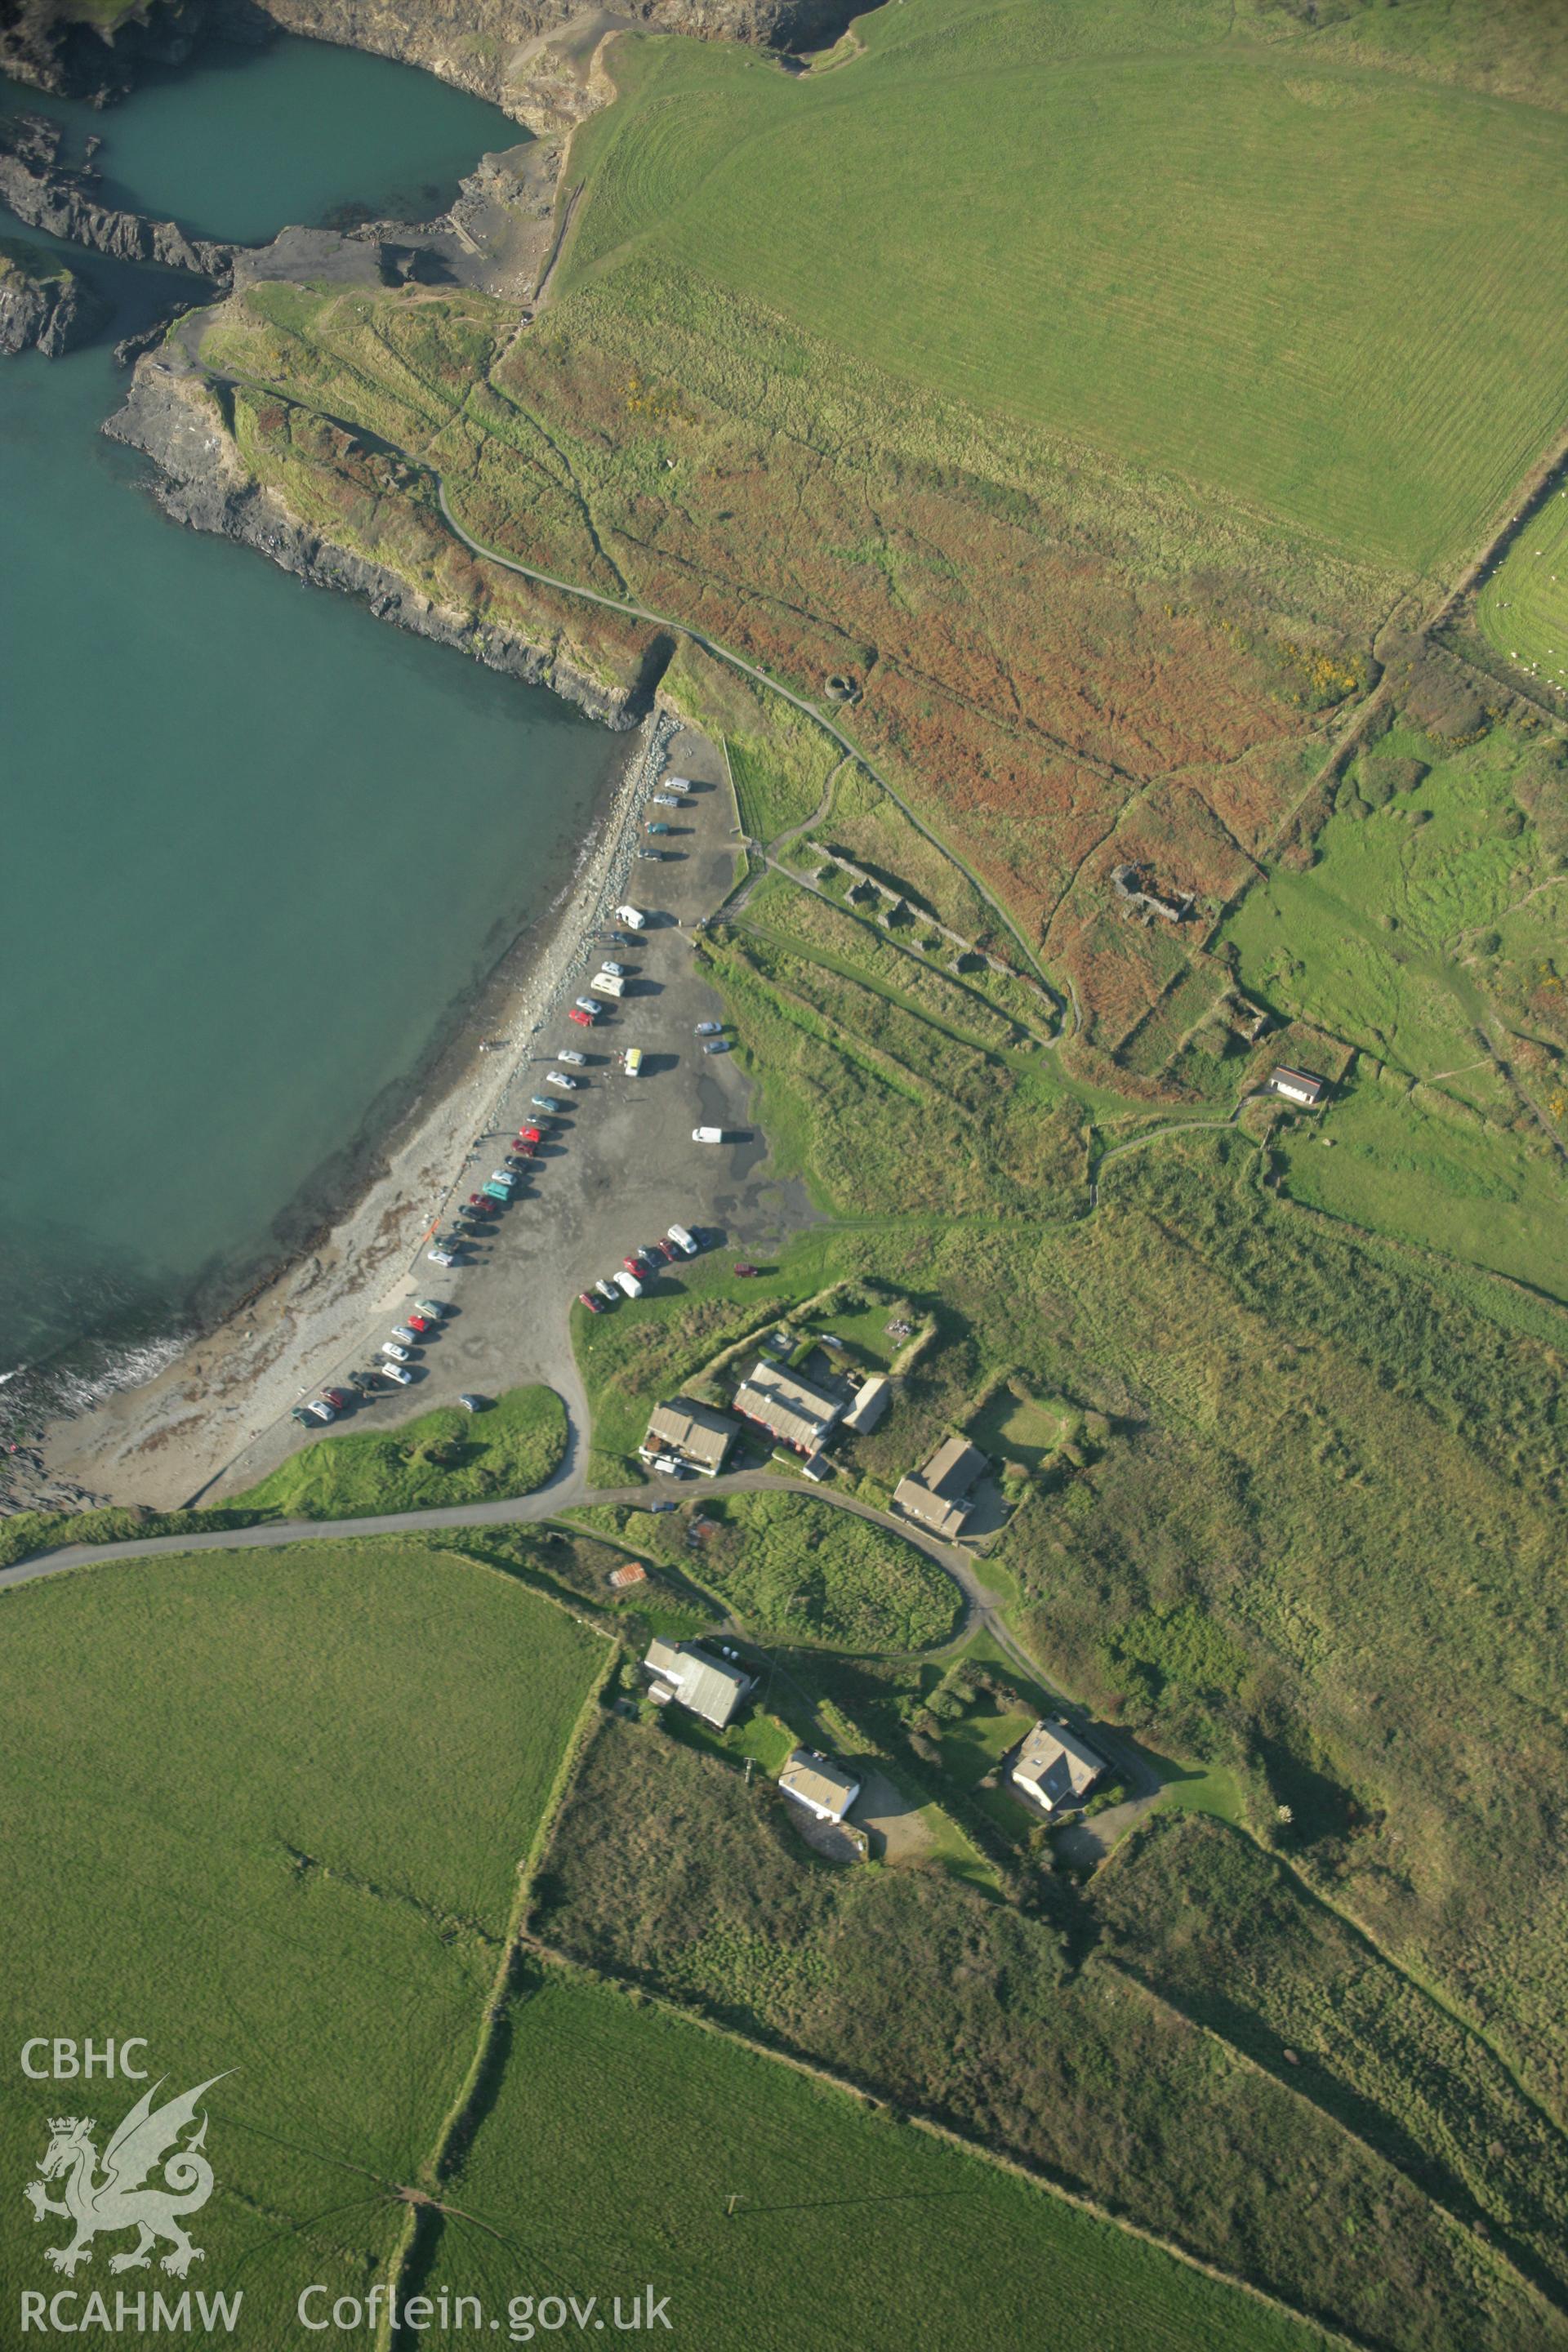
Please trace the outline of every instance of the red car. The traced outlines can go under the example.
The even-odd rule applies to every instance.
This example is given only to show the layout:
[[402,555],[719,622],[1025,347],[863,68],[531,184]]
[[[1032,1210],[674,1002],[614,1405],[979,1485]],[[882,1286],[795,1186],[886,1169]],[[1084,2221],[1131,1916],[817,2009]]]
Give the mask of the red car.
[[[404,1318],[405,1327],[422,1336],[435,1328],[430,1318],[415,1314],[410,1314]],[[329,1393],[329,1401],[333,1401]]]
[[675,1246],[668,1241],[661,1239],[652,1244],[651,1251],[646,1254],[651,1255],[654,1251],[667,1263],[674,1263],[679,1254]]
[[493,1216],[499,1213],[499,1203],[477,1192],[469,1195],[468,1205],[469,1213],[480,1216]]
[[732,1269],[734,1276],[738,1277],[749,1277],[756,1276],[759,1268],[750,1264],[738,1264]]
[[594,1017],[585,1011],[574,1006],[568,1013],[568,1019],[578,1025],[589,1028],[594,1027]]
[[639,1278],[645,1276],[650,1270],[646,1261],[638,1255],[631,1255],[624,1258],[623,1264],[626,1271]]
[[337,1412],[341,1412],[346,1409],[351,1401],[347,1391],[335,1388],[328,1388],[321,1391],[322,1399]]
[[536,1127],[530,1127],[520,1129],[518,1139],[520,1143],[528,1143],[536,1145],[542,1140],[542,1131]]
[[603,1303],[588,1291],[578,1294],[578,1302],[593,1314],[597,1315],[605,1311]]

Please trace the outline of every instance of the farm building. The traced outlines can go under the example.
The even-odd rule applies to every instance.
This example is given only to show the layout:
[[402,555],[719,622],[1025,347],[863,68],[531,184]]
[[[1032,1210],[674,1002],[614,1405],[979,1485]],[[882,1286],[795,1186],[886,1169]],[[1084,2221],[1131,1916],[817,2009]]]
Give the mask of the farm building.
[[799,1746],[792,1751],[779,1775],[778,1785],[783,1792],[823,1822],[841,1822],[859,1792],[860,1783],[846,1769],[817,1751]]
[[905,1476],[894,1493],[894,1507],[946,1539],[958,1536],[971,1509],[970,1492],[985,1466],[985,1457],[961,1437],[947,1439],[921,1472]]
[[892,1394],[890,1384],[886,1375],[876,1374],[865,1381],[857,1391],[849,1409],[843,1416],[842,1426],[846,1431],[856,1433],[866,1432],[875,1427],[889,1405]]
[[1268,1082],[1268,1090],[1305,1107],[1312,1108],[1318,1105],[1325,1090],[1326,1081],[1317,1076],[1284,1066],[1274,1068]]
[[676,1644],[655,1639],[642,1663],[652,1680],[651,1696],[657,1704],[676,1704],[700,1717],[715,1728],[723,1729],[732,1718],[755,1679],[740,1667],[715,1657],[694,1643]]
[[738,1431],[738,1423],[730,1416],[679,1397],[656,1405],[640,1454],[645,1460],[659,1453],[672,1454],[703,1475],[717,1475]]
[[843,1399],[793,1372],[759,1361],[738,1390],[734,1401],[736,1412],[761,1427],[776,1440],[805,1454],[815,1453],[843,1415]]
[[1104,1760],[1064,1724],[1038,1720],[1023,1741],[1009,1777],[1015,1787],[1048,1814],[1081,1801],[1107,1769]]

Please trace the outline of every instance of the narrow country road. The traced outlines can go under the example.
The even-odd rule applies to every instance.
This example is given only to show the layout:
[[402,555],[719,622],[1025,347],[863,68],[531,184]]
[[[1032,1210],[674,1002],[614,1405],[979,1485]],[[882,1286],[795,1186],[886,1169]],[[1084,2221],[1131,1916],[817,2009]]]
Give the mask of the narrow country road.
[[[577,1506],[647,1506],[653,1496],[647,1486],[590,1488],[581,1465],[585,1448],[575,1439],[577,1423],[570,1419],[567,1454],[561,1467],[547,1484],[527,1496],[352,1519],[267,1522],[246,1528],[61,1547],[0,1570],[0,1591],[66,1571],[109,1563],[216,1550],[279,1549],[307,1542],[542,1522]],[[1077,1723],[1080,1714],[1060,1693],[1004,1621],[1000,1596],[983,1582],[971,1555],[924,1532],[896,1514],[826,1490],[806,1497],[893,1531],[941,1568],[957,1586],[964,1601],[964,1618],[956,1641],[984,1630],[1027,1679],[1047,1691],[1063,1713]],[[1126,1801],[1100,1819],[1117,1835],[1153,1805],[1163,1783],[1152,1763],[1136,1746],[1096,1723],[1092,1737],[1121,1773],[1131,1793]],[[770,1490],[801,1495],[800,1480],[773,1471],[741,1471],[702,1482],[700,1495]],[[1084,1853],[1107,1852],[1114,1839],[1091,1820],[1075,1832]]]

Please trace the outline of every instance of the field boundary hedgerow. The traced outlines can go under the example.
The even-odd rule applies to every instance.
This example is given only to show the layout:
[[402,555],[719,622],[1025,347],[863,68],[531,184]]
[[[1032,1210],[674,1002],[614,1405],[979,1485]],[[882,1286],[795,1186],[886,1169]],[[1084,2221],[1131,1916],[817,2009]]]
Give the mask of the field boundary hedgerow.
[[572,1788],[576,1769],[594,1731],[604,1694],[622,1655],[619,1641],[602,1627],[590,1627],[608,1643],[607,1654],[589,1688],[561,1757],[528,1850],[518,1867],[517,1885],[491,1988],[480,2020],[477,2042],[469,2067],[419,2169],[429,2188],[409,2185],[401,2191],[407,2211],[386,2269],[387,2299],[377,2324],[374,2352],[391,2352],[395,2339],[392,2316],[408,2299],[424,2252],[429,2215],[444,2210],[439,2189],[480,2121],[493,2072],[505,2059],[499,2048],[525,1938],[534,1880],[548,1852],[555,1823]]
[[526,1931],[519,1940],[524,1953],[541,1964],[612,1989],[623,1998],[632,1998],[673,2019],[841,2094],[869,2111],[882,2113],[1068,2205],[1093,2220],[1126,2234],[1226,2288],[1239,2292],[1290,2322],[1314,2331],[1340,2352],[1367,2352],[1363,2344],[1321,2317],[1302,2312],[1253,2283],[1224,2269],[1026,2163],[969,2137],[935,2118],[786,2048],[762,2041],[714,2018],[694,2003],[676,2000],[635,1979],[585,1961]]

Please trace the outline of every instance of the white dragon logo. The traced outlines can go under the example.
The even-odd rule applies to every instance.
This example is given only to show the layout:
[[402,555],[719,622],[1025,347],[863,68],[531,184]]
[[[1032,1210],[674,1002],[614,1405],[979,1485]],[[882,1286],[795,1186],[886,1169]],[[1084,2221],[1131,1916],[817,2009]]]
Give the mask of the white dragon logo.
[[[162,2259],[162,2269],[181,2278],[204,2253],[192,2244],[180,2219],[199,2210],[211,2195],[215,2174],[203,2153],[207,2117],[184,2148],[175,2146],[179,2134],[192,2122],[204,2094],[224,2077],[220,2074],[152,2111],[163,2078],[142,2096],[118,2126],[104,2151],[100,2179],[92,2117],[51,2117],[49,2144],[38,2166],[39,2178],[27,2183],[23,2192],[37,2221],[51,2214],[72,2221],[76,2234],[68,2244],[45,2249],[47,2261],[68,2276],[89,2257],[94,2236],[134,2228],[139,2233],[136,2247],[110,2257],[110,2270],[116,2273],[148,2265],[155,2241],[167,2240],[174,2250]],[[66,2175],[63,2202],[47,2199],[43,2184]],[[143,2187],[148,2173],[161,2165],[164,2186]]]

